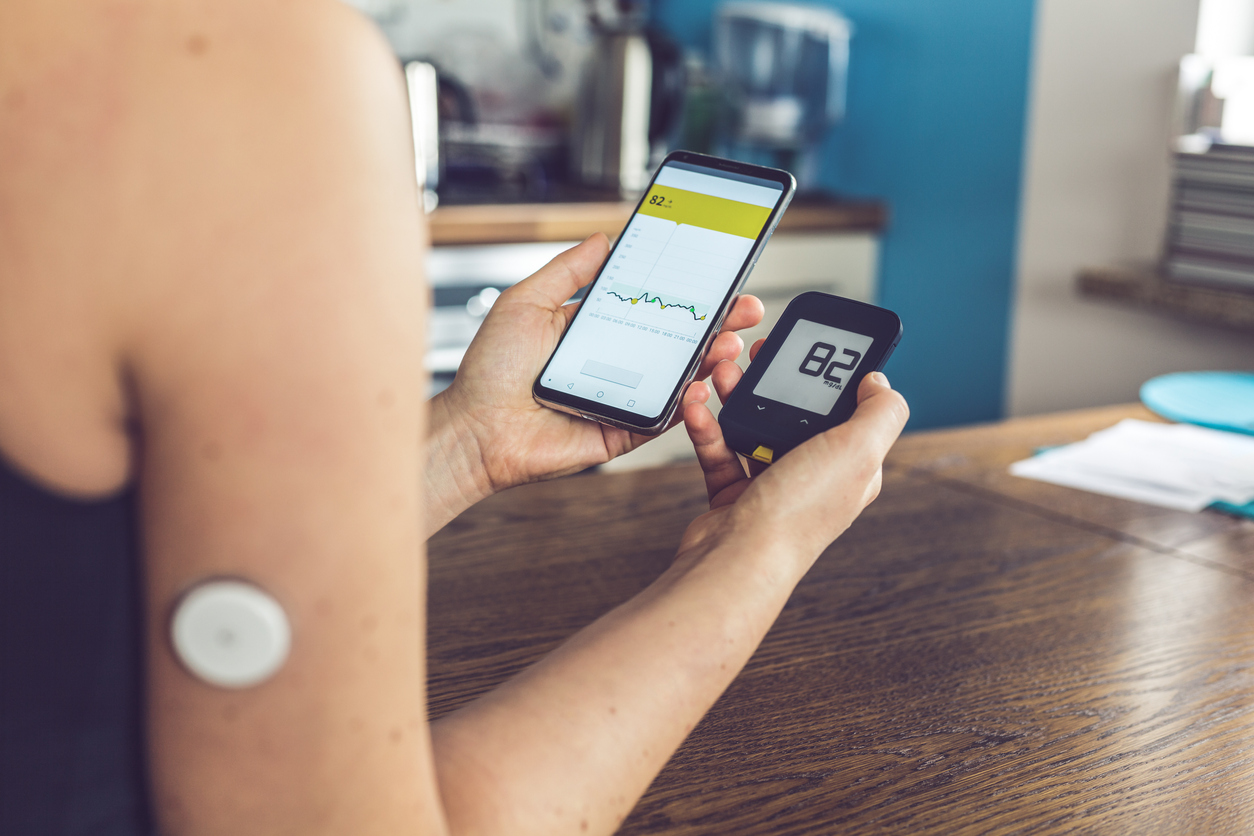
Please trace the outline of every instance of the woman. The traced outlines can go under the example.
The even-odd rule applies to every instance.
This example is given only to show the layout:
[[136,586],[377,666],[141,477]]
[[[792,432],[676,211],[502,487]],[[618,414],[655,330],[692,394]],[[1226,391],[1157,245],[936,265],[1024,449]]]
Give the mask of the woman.
[[[854,420],[807,443],[752,481],[723,443],[700,383],[686,394],[684,416],[705,472],[713,509],[689,526],[672,567],[649,588],[576,635],[539,664],[456,713],[428,724],[425,706],[425,537],[478,499],[509,486],[575,471],[621,454],[642,440],[536,406],[528,388],[570,317],[562,303],[595,275],[608,243],[596,235],[500,297],[448,393],[423,403],[424,240],[400,79],[386,46],[371,27],[335,1],[47,0],[0,6],[0,611],[4,620],[0,659],[0,830],[6,833],[228,834],[607,833],[615,829],[662,765],[747,660],[809,565],[879,491],[881,460],[906,420],[906,404],[879,375],[864,382]],[[292,653],[272,679],[249,689],[216,689],[188,673],[169,647],[169,618],[181,593],[218,576],[242,577],[275,597],[292,625]],[[760,303],[742,299],[702,369],[724,397],[738,380],[736,330],[761,319]]]

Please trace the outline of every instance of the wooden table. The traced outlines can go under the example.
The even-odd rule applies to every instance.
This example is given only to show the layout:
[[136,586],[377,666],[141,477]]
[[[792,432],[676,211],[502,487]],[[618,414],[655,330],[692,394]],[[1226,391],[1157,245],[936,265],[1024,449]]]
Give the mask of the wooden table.
[[[621,829],[626,834],[1029,833],[1254,833],[1254,523],[1216,514],[1179,513],[1010,477],[1005,468],[1037,447],[1076,440],[1125,416],[1150,417],[1136,406],[1055,415],[902,438],[888,463],[882,496],[815,565],[748,666],[667,766]],[[706,506],[700,474],[692,465],[654,471],[577,477],[505,493],[464,514],[431,541],[430,626],[431,707],[436,717],[522,669],[580,627],[649,584],[665,567],[687,522]]]

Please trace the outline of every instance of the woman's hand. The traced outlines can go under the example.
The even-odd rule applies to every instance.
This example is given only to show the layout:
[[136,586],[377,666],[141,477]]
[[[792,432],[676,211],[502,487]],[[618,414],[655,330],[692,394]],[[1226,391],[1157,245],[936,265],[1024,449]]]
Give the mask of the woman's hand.
[[[711,511],[694,521],[686,533],[680,550],[705,547],[713,540],[729,536],[769,539],[771,550],[797,555],[806,570],[819,553],[843,532],[880,491],[883,459],[905,425],[910,411],[903,397],[891,389],[886,377],[878,371],[864,378],[857,392],[858,408],[850,421],[818,435],[793,450],[770,467],[752,461],[747,473],[739,456],[726,445],[720,427],[705,403],[709,394],[695,391],[701,384],[692,386],[684,405],[684,419],[705,476]],[[712,382],[724,403],[743,375],[735,363],[720,363],[713,371]],[[761,341],[750,351],[755,357]]]
[[[602,425],[541,406],[532,397],[532,385],[579,306],[565,302],[592,281],[610,249],[606,237],[598,233],[554,259],[539,272],[501,293],[467,352],[451,387],[431,401],[430,478],[441,483],[428,485],[435,528],[481,498],[509,487],[572,473],[609,461],[647,442],[649,437]],[[744,346],[736,331],[756,325],[763,317],[762,303],[753,296],[742,296],[728,315],[697,375],[703,380],[719,362],[737,357]],[[688,400],[709,398],[708,389],[701,385],[688,395]]]
[[[745,472],[705,404],[704,382],[691,386],[684,416],[706,475],[712,509],[690,525],[674,563],[646,589],[598,619],[528,670],[433,724],[432,733],[446,813],[454,831],[488,832],[485,820],[510,833],[589,833],[614,831],[665,762],[750,658],[813,560],[878,493],[881,460],[907,420],[906,404],[880,376],[864,381],[859,390],[859,407],[852,420],[797,447],[753,479]],[[714,388],[725,398],[740,378],[734,363],[722,362],[713,371]],[[483,776],[491,776],[494,803],[484,803]]]

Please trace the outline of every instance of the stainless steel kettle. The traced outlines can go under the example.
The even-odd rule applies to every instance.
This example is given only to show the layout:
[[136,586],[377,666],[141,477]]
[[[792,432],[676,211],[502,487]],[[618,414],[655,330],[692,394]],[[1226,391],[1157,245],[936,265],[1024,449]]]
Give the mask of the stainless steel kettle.
[[647,182],[653,156],[665,155],[667,140],[681,113],[684,91],[682,55],[677,45],[658,30],[645,28],[649,5],[643,0],[585,0],[585,7],[596,39],[586,64],[575,106],[571,151],[572,172],[580,183],[630,193],[640,190]]
[[649,148],[648,136],[652,67],[652,60],[645,38],[638,34],[615,34],[602,38],[590,60],[578,99],[572,148],[576,176],[581,183],[629,192],[643,188],[648,178]]
[[604,2],[600,0],[586,0],[587,11],[596,39],[585,68],[576,102],[571,149],[573,174],[584,184],[630,192],[642,188],[647,181],[649,154],[648,131],[653,72],[652,56],[642,30],[647,14],[647,2]]

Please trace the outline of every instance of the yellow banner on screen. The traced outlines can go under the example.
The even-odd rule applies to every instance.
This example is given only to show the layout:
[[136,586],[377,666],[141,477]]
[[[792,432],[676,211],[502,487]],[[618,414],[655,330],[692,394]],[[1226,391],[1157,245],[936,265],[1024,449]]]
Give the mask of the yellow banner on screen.
[[648,192],[639,210],[640,214],[671,220],[678,224],[687,224],[755,240],[768,220],[771,210],[765,207],[656,184]]

